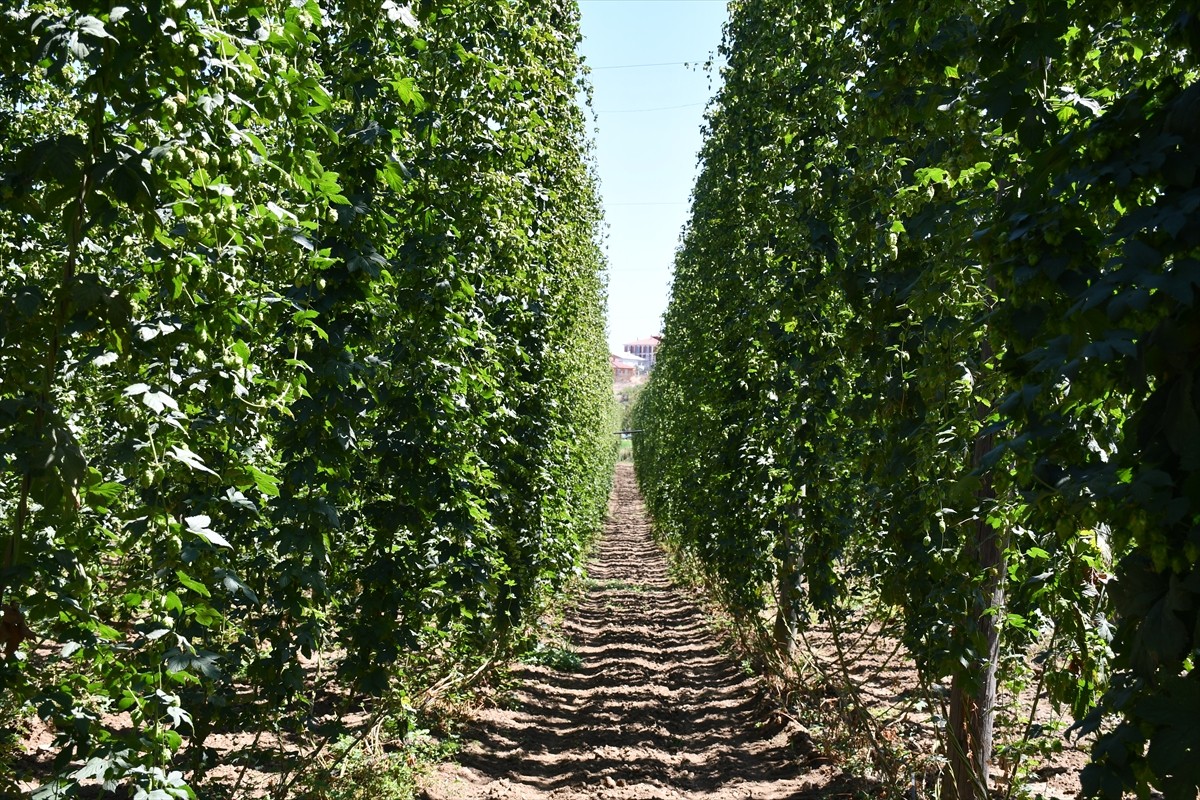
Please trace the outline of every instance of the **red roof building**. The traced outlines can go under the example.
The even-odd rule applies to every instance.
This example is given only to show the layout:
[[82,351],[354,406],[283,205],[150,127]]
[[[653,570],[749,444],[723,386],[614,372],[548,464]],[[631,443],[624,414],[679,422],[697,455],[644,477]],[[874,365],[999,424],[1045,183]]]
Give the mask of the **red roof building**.
[[612,369],[614,382],[623,383],[632,380],[639,370],[635,364],[624,361],[616,355],[610,355],[610,365]]

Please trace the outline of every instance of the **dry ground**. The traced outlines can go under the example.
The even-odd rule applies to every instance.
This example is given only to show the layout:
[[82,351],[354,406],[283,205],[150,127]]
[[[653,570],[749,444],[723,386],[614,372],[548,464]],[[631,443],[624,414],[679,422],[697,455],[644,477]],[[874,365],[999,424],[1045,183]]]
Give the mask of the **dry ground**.
[[[630,463],[620,463],[605,531],[589,572],[588,592],[563,626],[580,663],[559,668],[522,664],[512,673],[517,688],[508,703],[478,713],[464,735],[458,762],[443,764],[424,782],[428,800],[612,798],[616,800],[697,798],[779,800],[875,797],[882,787],[852,777],[823,755],[804,729],[779,712],[779,698],[748,673],[721,643],[693,592],[671,584],[664,555],[654,543]],[[930,757],[936,752],[936,734],[928,713],[910,710],[917,675],[910,661],[887,634],[887,623],[872,623],[854,631],[847,639],[848,670],[865,708],[887,722],[880,730],[885,739],[909,742],[913,756]],[[239,783],[238,796],[262,797],[280,777],[280,767],[310,749],[291,740],[224,730],[209,739],[221,757],[209,780],[228,787]],[[1087,761],[1085,745],[1064,742],[1063,750],[1025,774],[1028,796],[1059,800],[1077,795],[1079,770]],[[817,625],[805,636],[806,662],[826,691],[805,697],[818,717],[834,719],[845,698],[836,676],[836,652],[827,628]],[[23,769],[49,775],[53,731],[35,719],[24,743]],[[359,708],[342,720],[352,728],[363,724],[369,715]],[[130,725],[126,714],[104,719],[114,731]],[[1040,722],[1052,722],[1044,703],[1037,716]]]
[[[442,764],[425,783],[427,800],[518,800],[604,798],[624,799],[755,798],[762,800],[875,797],[883,787],[850,776],[824,757],[806,731],[777,712],[779,699],[741,668],[720,642],[691,592],[670,583],[665,557],[652,540],[631,464],[620,463],[605,532],[589,570],[589,592],[563,627],[582,663],[573,670],[523,664],[513,673],[519,687],[508,706],[481,711],[464,736],[464,748],[456,763]],[[936,761],[937,734],[928,711],[913,711],[917,677],[911,661],[879,622],[855,631],[847,639],[848,671],[864,708],[884,722],[877,732],[892,743],[902,740],[914,764]],[[1087,761],[1087,744],[1061,739],[1061,751],[1040,763],[1025,761],[1025,796],[1055,800],[1074,797],[1079,791],[1078,772]],[[837,652],[826,626],[817,625],[805,639],[808,667],[820,682],[837,672]],[[816,699],[820,714],[834,718],[841,694],[836,677],[828,682],[835,695]],[[1043,703],[1038,705],[1037,721],[1068,726]],[[1032,695],[1017,702],[1020,726],[1028,719]],[[997,764],[996,777],[1002,797],[1005,764]]]
[[806,734],[771,712],[772,700],[718,643],[698,605],[669,580],[664,556],[653,542],[630,464],[620,464],[608,524],[589,574],[589,592],[564,627],[582,663],[575,670],[523,665],[515,675],[520,684],[510,707],[483,710],[468,731],[457,763],[442,765],[427,782],[425,792],[430,800],[574,798],[751,798],[771,800],[852,796],[870,790],[821,761]]

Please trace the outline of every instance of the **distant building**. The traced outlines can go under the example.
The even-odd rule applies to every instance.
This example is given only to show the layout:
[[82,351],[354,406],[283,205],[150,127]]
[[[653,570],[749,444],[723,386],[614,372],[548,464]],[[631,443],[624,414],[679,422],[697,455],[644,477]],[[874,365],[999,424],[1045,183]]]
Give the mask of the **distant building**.
[[613,381],[616,383],[626,383],[632,380],[638,371],[638,367],[634,364],[626,361],[615,355],[610,355],[610,364],[613,374]]
[[644,362],[641,358],[628,354],[622,354],[610,353],[610,365],[612,369],[614,383],[627,383],[633,380],[637,375],[645,372]]
[[624,344],[623,347],[625,351],[634,355],[644,360],[646,370],[652,370],[656,361],[656,351],[662,339],[662,335],[656,335],[651,337]]

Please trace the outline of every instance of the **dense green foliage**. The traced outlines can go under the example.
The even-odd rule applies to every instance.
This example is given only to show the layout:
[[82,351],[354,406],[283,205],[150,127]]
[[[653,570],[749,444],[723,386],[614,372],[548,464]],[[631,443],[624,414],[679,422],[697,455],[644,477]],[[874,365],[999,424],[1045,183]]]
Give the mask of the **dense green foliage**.
[[17,0],[0,14],[0,529],[4,659],[0,666],[2,728],[33,710],[54,727],[63,789],[87,777],[137,786],[139,797],[189,797],[213,759],[204,742],[212,730],[293,731],[313,724],[313,703],[321,697],[348,706],[386,696],[400,709],[434,683],[468,675],[504,651],[572,570],[603,517],[615,451],[595,196],[578,94],[577,9],[565,0],[401,6],[391,0],[137,4]]
[[989,710],[999,667],[1036,654],[1051,694],[1095,730],[1106,712],[1124,716],[1096,741],[1084,788],[1107,797],[1152,785],[1177,798],[1196,796],[1200,680],[1195,661],[1200,642],[1200,402],[1196,292],[1200,279],[1200,91],[1195,84],[1200,21],[1184,3],[949,3],[907,0],[879,4],[734,0],[725,40],[725,85],[712,107],[691,219],[680,250],[658,365],[631,424],[645,431],[634,444],[639,478],[660,532],[701,567],[716,594],[748,625],[757,624],[773,587],[784,625],[804,624],[806,608],[827,615],[848,613],[865,581],[902,614],[901,635],[927,686],[949,679],[952,689],[945,752],[952,763],[949,796],[978,796],[993,739]]

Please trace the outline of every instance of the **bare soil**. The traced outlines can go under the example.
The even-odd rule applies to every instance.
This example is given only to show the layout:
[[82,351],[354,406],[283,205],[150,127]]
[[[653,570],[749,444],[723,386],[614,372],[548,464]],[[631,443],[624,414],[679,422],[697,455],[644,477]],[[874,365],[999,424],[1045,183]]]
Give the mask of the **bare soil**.
[[605,532],[589,570],[588,593],[563,626],[581,663],[566,670],[525,664],[514,672],[518,685],[507,707],[481,710],[467,731],[457,762],[442,764],[424,783],[428,800],[575,798],[754,798],[761,800],[871,796],[871,785],[849,776],[820,756],[805,731],[773,711],[776,705],[761,682],[747,673],[722,645],[688,591],[672,585],[664,555],[654,544],[630,464],[619,464]]
[[[466,729],[457,762],[440,764],[424,781],[422,791],[427,800],[516,800],[604,798],[623,800],[699,798],[777,800],[876,797],[886,788],[847,771],[847,744],[830,733],[847,714],[866,713],[872,720],[869,736],[903,752],[903,767],[888,771],[921,777],[922,795],[935,796],[926,766],[938,763],[938,735],[929,705],[920,706],[916,668],[890,632],[895,620],[865,620],[845,631],[839,647],[827,625],[814,625],[806,632],[797,665],[802,673],[772,687],[746,669],[714,625],[714,608],[701,609],[696,591],[672,584],[665,556],[653,541],[630,463],[620,463],[605,530],[590,568],[585,594],[562,626],[569,647],[553,666],[520,663],[511,673],[515,688],[500,704],[477,712]],[[218,757],[205,786],[246,797],[265,797],[295,764],[328,760],[309,737],[221,730],[206,741]],[[1012,719],[1001,725],[1002,736],[1024,730],[1032,712],[1056,751],[1022,762],[1024,796],[1056,800],[1076,797],[1089,743],[1065,739],[1060,732],[1071,723],[1029,696],[1008,699]],[[49,777],[55,752],[53,728],[34,718],[23,722],[24,743],[15,765],[23,776]],[[320,723],[339,719],[348,730],[361,732],[372,716],[360,707],[341,713],[335,697],[322,698]],[[128,715],[107,715],[100,721],[113,732],[130,727]],[[1010,765],[999,757],[994,775],[1003,798]],[[23,795],[37,784],[18,783]]]

